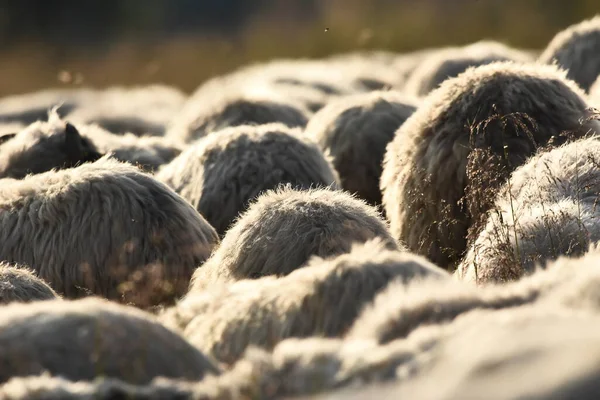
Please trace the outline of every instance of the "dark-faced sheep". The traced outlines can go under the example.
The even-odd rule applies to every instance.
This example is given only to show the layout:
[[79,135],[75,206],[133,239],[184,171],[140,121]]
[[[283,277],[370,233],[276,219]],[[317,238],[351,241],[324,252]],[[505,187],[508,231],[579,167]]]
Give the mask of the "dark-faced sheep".
[[341,184],[344,189],[375,205],[381,205],[381,194],[379,183],[382,171],[382,163],[387,144],[393,139],[397,130],[416,109],[418,103],[416,99],[393,92],[374,92],[370,93],[344,97],[330,103],[310,119],[305,131],[306,135],[315,140],[327,155],[331,156],[333,165],[340,176]]
[[592,85],[600,75],[600,15],[571,26],[557,34],[548,45],[539,58],[539,62],[550,64],[556,64],[561,68],[567,70],[567,77],[577,83],[584,91],[588,91]]
[[72,168],[80,164],[98,160],[102,155],[90,140],[82,136],[72,124],[62,121],[55,112],[51,112],[47,122],[38,121],[17,133],[8,133],[0,137],[0,178],[22,179],[29,174],[37,174],[56,169]]
[[305,337],[316,336],[335,337],[343,335],[350,326],[363,306],[368,303],[392,280],[407,282],[414,279],[450,279],[450,275],[418,256],[407,253],[389,250],[389,244],[377,239],[363,244],[356,244],[350,253],[326,260],[314,258],[305,266],[284,277],[267,277],[256,280],[242,281],[195,296],[193,292],[175,307],[162,315],[165,323],[183,330],[185,338],[223,363],[231,363],[239,358],[249,345],[270,349],[277,343],[287,337]]
[[117,160],[133,164],[148,172],[154,172],[160,167],[170,162],[182,152],[183,145],[163,137],[151,136],[137,136],[131,133],[127,133],[120,135],[113,134],[96,125],[78,125],[78,129],[84,137],[92,141],[95,146],[103,153],[110,154]]
[[259,125],[273,123],[281,123],[289,127],[304,127],[308,120],[309,112],[301,106],[299,102],[286,99],[282,96],[278,97],[264,96],[251,93],[245,93],[243,89],[237,86],[240,78],[224,77],[207,82],[192,95],[179,113],[174,116],[167,131],[167,137],[183,142],[190,142],[203,137],[213,132],[229,127],[244,125]]
[[298,189],[306,189],[320,187],[330,187],[337,188],[339,179],[334,169],[315,143],[304,137],[301,130],[287,127],[281,124],[268,124],[259,126],[240,126],[217,132],[191,146],[169,164],[163,167],[156,175],[157,179],[167,184],[188,201],[207,219],[220,235],[224,234],[239,214],[245,211],[251,201],[265,191],[287,184]]
[[349,252],[354,242],[364,242],[377,237],[382,238],[392,250],[398,247],[389,233],[385,224],[376,209],[344,192],[324,189],[306,191],[287,189],[267,192],[259,197],[228,231],[219,247],[205,264],[194,272],[190,290],[197,291],[219,282],[228,282],[245,279],[254,279],[269,275],[284,276],[304,265],[312,255],[325,258]]
[[440,85],[443,81],[457,76],[469,68],[488,64],[499,61],[508,61],[527,62],[532,60],[528,54],[509,47],[501,43],[492,41],[480,41],[464,47],[453,47],[432,52],[424,58],[407,81],[404,87],[404,92],[419,96],[425,96]]
[[458,77],[449,79],[427,97],[414,114],[404,123],[387,149],[381,183],[383,202],[393,235],[406,243],[410,250],[426,256],[439,266],[454,269],[466,248],[468,235],[477,230],[486,213],[492,205],[497,190],[515,168],[521,165],[541,147],[560,145],[571,138],[584,136],[593,131],[600,132],[600,123],[590,119],[583,93],[573,82],[565,79],[564,73],[552,66],[517,64],[510,62],[501,62],[470,69]]
[[22,180],[5,179],[0,186],[0,259],[29,266],[58,292],[69,298],[79,297],[91,293],[144,306],[148,306],[170,301],[185,292],[193,271],[207,258],[218,241],[217,233],[187,202],[163,184],[133,167],[105,157],[93,163],[87,163],[76,168],[30,176]]
[[600,141],[595,137],[572,142],[550,151],[536,155],[511,175],[509,182],[502,187],[481,233],[469,246],[468,251],[456,272],[461,279],[482,283],[515,280],[533,272],[535,267],[543,267],[547,262],[563,255],[574,256],[584,254],[591,244],[600,241],[600,213],[597,209],[597,200],[600,195]]
[[152,379],[160,376],[188,380],[199,380],[207,374],[218,374],[217,368],[196,349],[175,333],[158,323],[151,315],[131,307],[123,306],[95,298],[74,301],[55,300],[24,304],[13,304],[3,307],[0,319],[0,382],[4,383],[12,377],[38,375],[44,372],[76,381],[83,380],[92,380],[97,377],[117,378],[128,383],[149,383]]
[[40,279],[30,270],[23,266],[18,266],[0,262],[0,304],[6,304],[12,302],[20,302],[24,303],[45,300],[49,300],[58,298],[57,294],[47,283]]

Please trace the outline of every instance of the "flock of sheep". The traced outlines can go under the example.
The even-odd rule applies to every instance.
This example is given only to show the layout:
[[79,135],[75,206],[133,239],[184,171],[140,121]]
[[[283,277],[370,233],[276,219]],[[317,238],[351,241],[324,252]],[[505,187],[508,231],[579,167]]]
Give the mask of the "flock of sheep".
[[50,90],[0,99],[0,365],[0,399],[215,399],[308,397],[315,399],[599,398],[600,394],[600,213],[600,118],[593,107],[600,104],[600,15],[559,32],[542,52],[516,49],[494,41],[401,54],[382,52],[351,53],[318,60],[280,60],[248,66],[203,83],[191,97],[164,85],[134,88]]

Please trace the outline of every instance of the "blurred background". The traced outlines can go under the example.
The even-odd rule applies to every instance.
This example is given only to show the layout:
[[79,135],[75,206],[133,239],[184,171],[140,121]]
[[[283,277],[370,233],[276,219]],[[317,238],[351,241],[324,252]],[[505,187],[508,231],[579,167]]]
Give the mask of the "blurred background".
[[430,47],[464,44],[483,39],[496,39],[516,47],[543,48],[557,31],[600,12],[600,0],[85,0],[0,0],[0,96],[28,92],[44,88],[83,86],[102,88],[112,85],[130,85],[165,82],[190,92],[206,79],[232,70],[249,62],[288,57],[319,57],[356,50],[375,49],[404,52]]

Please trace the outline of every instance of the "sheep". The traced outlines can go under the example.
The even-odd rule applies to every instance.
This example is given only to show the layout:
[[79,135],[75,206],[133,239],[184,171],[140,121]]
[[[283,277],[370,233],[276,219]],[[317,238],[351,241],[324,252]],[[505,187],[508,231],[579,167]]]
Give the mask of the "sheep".
[[38,174],[54,169],[71,168],[82,163],[97,161],[102,155],[90,140],[82,136],[78,130],[71,124],[60,119],[56,111],[52,111],[46,122],[39,121],[32,124],[17,133],[7,133],[0,137],[0,178],[22,179],[29,174]]
[[[191,398],[193,393],[190,383],[183,381],[159,378],[147,385],[131,385],[114,378],[97,378],[92,381],[84,381],[74,382],[64,378],[47,374],[36,376],[12,378],[0,387],[0,398],[9,400],[112,400],[119,398],[130,400],[181,400]],[[205,396],[204,399],[211,398]]]
[[456,272],[458,278],[479,283],[498,282],[520,279],[523,275],[532,273],[535,267],[543,267],[547,262],[561,255],[576,256],[586,252],[590,244],[600,241],[600,214],[597,209],[597,199],[600,194],[600,175],[597,170],[600,165],[600,142],[596,136],[571,142],[547,152],[543,152],[533,157],[524,165],[514,171],[509,180],[500,190],[483,230],[475,240],[469,244],[468,251]]
[[168,185],[195,207],[217,231],[222,237],[239,214],[245,211],[251,201],[265,191],[287,183],[298,189],[308,189],[312,187],[338,187],[339,178],[331,164],[324,156],[317,145],[304,137],[300,129],[289,128],[282,124],[268,124],[257,126],[246,125],[224,129],[205,138],[190,146],[174,160],[160,169],[155,176],[160,181]]
[[95,97],[95,91],[88,89],[50,89],[41,91],[30,93],[9,96],[0,98],[0,123],[16,123],[24,125],[29,125],[38,121],[46,120],[48,113],[51,109],[55,109],[59,116],[63,117]]
[[589,103],[597,109],[600,108],[600,75],[597,80],[595,82],[590,89],[588,99],[589,99]]
[[309,111],[302,106],[298,101],[287,100],[282,96],[273,97],[250,93],[244,93],[243,88],[238,87],[239,79],[223,77],[209,81],[199,88],[184,105],[180,112],[175,115],[168,125],[166,136],[173,140],[188,143],[208,135],[213,132],[229,127],[234,127],[242,125],[257,125],[273,123],[281,123],[289,127],[304,127],[308,120]]
[[323,107],[329,100],[355,92],[353,88],[343,87],[337,82],[329,82],[331,77],[326,77],[325,83],[318,80],[320,73],[324,68],[315,68],[315,62],[308,62],[300,60],[292,61],[274,61],[270,63],[253,65],[241,69],[231,74],[210,81],[197,90],[194,95],[197,102],[211,102],[214,96],[215,91],[222,92],[227,92],[251,99],[259,99],[282,102],[286,104],[293,104],[304,111],[308,119],[313,112]]
[[600,287],[600,274],[598,268],[600,260],[600,247],[597,243],[591,245],[589,251],[582,256],[576,257],[559,256],[557,260],[549,262],[547,268],[541,272],[534,273],[539,276],[543,273],[549,276],[553,274],[563,274],[554,280],[562,279],[562,282],[553,289],[550,295],[545,296],[541,299],[545,305],[551,308],[565,307],[570,309],[587,311],[596,314],[600,311],[600,300],[597,294]]
[[600,75],[600,14],[594,17],[571,26],[557,34],[550,42],[546,48],[539,57],[538,61],[542,63],[551,64],[556,64],[561,68],[567,70],[567,77],[577,83],[583,90],[587,92],[595,81]]
[[[502,311],[475,311],[450,324],[423,328],[408,338],[381,345],[365,341],[318,338],[286,339],[271,352],[252,348],[230,369],[219,375],[208,375],[200,382],[188,382],[172,379],[158,378],[147,384],[132,385],[111,378],[92,381],[72,382],[63,378],[50,376],[14,378],[0,388],[0,396],[16,399],[111,399],[117,397],[136,399],[184,399],[188,398],[217,399],[258,398],[265,399],[288,398],[298,396],[305,398],[426,398],[431,399],[462,398],[492,398],[501,393],[501,398],[524,398],[536,393],[538,398],[572,398],[595,398],[588,395],[597,392],[599,347],[598,334],[599,319],[597,315],[537,307],[525,307],[521,309]],[[557,364],[569,368],[556,368]]]
[[[427,332],[410,340],[399,341],[383,346],[378,346],[369,341],[349,341],[321,338],[287,339],[277,345],[273,351],[269,353],[252,348],[245,355],[225,376],[207,380],[194,390],[194,394],[205,393],[207,385],[225,386],[226,390],[221,389],[226,395],[232,393],[252,393],[255,398],[281,398],[312,395],[342,387],[358,387],[370,382],[382,382],[401,379],[396,371],[411,371],[426,363],[418,358],[425,358],[443,337],[444,330],[433,332]],[[217,385],[225,380],[229,385]]]
[[0,144],[4,143],[4,142],[13,137],[19,132],[28,126],[21,123],[15,122],[11,122],[9,123],[0,123]]
[[167,187],[133,166],[118,162],[106,156],[95,162],[84,164],[76,168],[33,175],[21,180],[3,179],[0,186],[0,260],[28,265],[60,294],[68,298],[77,298],[90,293],[147,307],[169,302],[185,292],[194,269],[207,259],[219,239],[213,228],[188,203]]
[[494,312],[475,311],[451,324],[435,344],[435,350],[427,353],[408,365],[402,365],[394,380],[389,380],[387,384],[377,381],[362,388],[349,385],[341,390],[310,398],[317,399],[396,399],[400,398],[442,400],[447,399],[563,399],[567,398],[594,399],[600,389],[599,382],[600,341],[598,340],[600,321],[597,314],[578,313],[535,306]]
[[432,52],[421,61],[419,65],[407,80],[403,90],[407,93],[421,97],[426,95],[438,87],[446,79],[455,77],[469,68],[488,64],[499,61],[506,61],[527,62],[532,60],[528,54],[511,48],[501,43],[493,41],[479,41],[463,47],[452,47]]
[[[254,85],[248,85],[244,92],[251,94],[260,94],[268,98],[285,97],[294,101],[298,102],[301,106],[306,108],[310,113],[314,113],[318,111],[331,101],[341,97],[339,94],[326,93],[308,84],[283,82],[271,82],[267,81],[258,83]],[[313,116],[309,113],[308,118]]]
[[331,155],[334,167],[340,176],[342,188],[379,207],[381,203],[381,192],[379,188],[379,181],[382,171],[382,162],[387,144],[393,139],[397,130],[416,109],[418,103],[416,99],[395,92],[381,91],[344,97],[330,103],[311,118],[305,130],[305,134],[316,141],[327,155]]
[[230,282],[243,279],[254,279],[269,275],[284,276],[299,268],[306,263],[311,256],[329,257],[349,252],[354,242],[364,242],[377,237],[382,238],[392,249],[396,249],[398,245],[388,232],[387,226],[376,209],[344,192],[325,189],[311,190],[296,190],[289,187],[266,192],[258,198],[227,232],[221,244],[202,267],[196,269],[190,283],[190,291],[199,291],[218,282]]
[[140,137],[130,133],[119,135],[113,134],[105,130],[97,125],[94,124],[90,125],[78,125],[78,129],[81,133],[83,137],[88,138],[102,153],[111,153],[113,158],[136,165],[147,172],[155,172],[162,166],[170,162],[181,153],[184,146],[181,144],[162,137],[152,136],[142,136]]
[[304,127],[312,111],[319,109],[328,98],[360,92],[370,91],[374,87],[381,88],[395,85],[396,73],[394,67],[387,67],[382,63],[367,59],[354,60],[350,63],[346,60],[309,60],[305,59],[287,60],[282,59],[268,62],[249,65],[224,76],[217,77],[203,84],[194,92],[178,115],[173,118],[167,131],[167,136],[188,142],[225,127],[247,124],[261,124],[280,122],[290,127]]
[[[546,266],[547,262],[556,259],[559,255],[576,256],[585,254],[590,244],[600,241],[600,217],[595,205],[578,205],[569,199],[552,204],[530,207],[522,207],[517,201],[514,212],[509,207],[492,212],[484,229],[476,240],[470,245],[467,253],[455,272],[458,279],[482,284],[493,282],[497,283],[520,279],[524,275],[532,273],[536,268]],[[510,206],[510,201],[502,200],[502,207]]]
[[565,73],[552,66],[500,62],[469,69],[458,77],[449,79],[427,97],[416,111],[400,128],[394,139],[387,147],[380,185],[383,195],[383,204],[393,235],[406,244],[411,251],[426,256],[438,266],[453,270],[466,249],[468,233],[475,236],[486,213],[492,205],[498,187],[506,180],[510,173],[541,147],[555,146],[574,138],[600,131],[600,123],[590,118],[583,92],[572,82],[565,78]]
[[4,262],[0,262],[0,304],[5,304],[13,302],[19,302],[24,303],[38,301],[55,299],[59,298],[55,291],[45,282],[37,277],[28,267],[11,265]]
[[[476,290],[471,286],[446,280],[414,280],[408,283],[414,293],[423,299],[421,304],[437,314],[398,314],[409,319],[416,317],[429,324],[404,335],[379,343],[374,336],[334,338],[289,338],[278,343],[272,351],[252,347],[229,369],[218,375],[208,375],[199,383],[159,377],[148,384],[128,384],[113,378],[76,382],[53,376],[14,378],[0,387],[0,398],[29,399],[99,399],[120,396],[139,399],[154,398],[194,398],[213,399],[256,398],[281,398],[286,396],[321,395],[333,398],[360,393],[360,397],[393,398],[481,398],[493,393],[509,393],[515,398],[538,391],[541,399],[553,394],[560,399],[567,393],[584,393],[595,388],[598,352],[597,342],[599,321],[595,309],[576,309],[583,305],[572,302],[576,299],[592,300],[599,307],[597,286],[600,281],[600,274],[597,266],[600,254],[597,250],[581,260],[562,258],[556,262],[558,268],[539,272],[537,283],[539,288],[545,286],[543,295],[533,296],[526,302],[510,303],[516,292],[526,293],[528,277],[522,282]],[[435,317],[476,295],[483,303],[463,309],[463,314],[453,321]],[[453,283],[466,289],[467,293],[455,290],[453,306],[439,300],[439,288]],[[396,287],[388,286],[386,297],[398,304],[406,300]],[[432,391],[431,381],[439,382],[437,389]],[[530,380],[516,379],[515,376],[530,376]],[[505,301],[505,310],[496,310],[502,307],[500,301]],[[566,365],[570,367],[556,369],[555,365]],[[551,380],[553,385],[539,384]],[[574,264],[587,261],[579,268]],[[395,290],[399,298],[391,296]]]
[[600,308],[600,302],[597,295],[600,284],[600,271],[597,267],[600,260],[600,248],[592,247],[589,252],[579,258],[570,258],[562,255],[556,260],[549,263],[546,269],[537,269],[531,274],[524,277],[519,281],[498,285],[477,286],[467,282],[455,280],[435,280],[415,281],[407,285],[403,283],[391,283],[379,293],[371,305],[364,308],[344,338],[350,340],[374,340],[381,345],[407,337],[413,332],[425,326],[446,324],[465,314],[477,309],[486,310],[512,309],[527,306],[540,305],[549,309],[567,308],[571,310],[596,313]]
[[441,48],[426,48],[424,49],[418,50],[408,53],[398,54],[394,59],[391,64],[398,76],[396,83],[395,89],[408,95],[406,89],[406,85],[411,76],[426,58],[433,54],[442,50]]
[[363,244],[353,245],[351,252],[326,260],[317,257],[313,258],[303,267],[281,278],[271,276],[255,280],[242,281],[194,296],[193,292],[176,306],[163,314],[161,320],[169,326],[182,330],[189,341],[219,361],[230,364],[240,358],[247,347],[251,345],[269,349],[285,338],[314,336],[335,337],[341,336],[351,325],[362,306],[368,303],[392,280],[408,281],[416,279],[451,279],[449,274],[433,265],[420,256],[389,250],[389,245],[378,238]]
[[328,59],[321,60],[305,59],[283,59],[251,65],[240,69],[227,79],[237,79],[239,84],[250,81],[269,82],[277,84],[287,84],[313,88],[329,95],[342,95],[368,91],[361,80],[372,78],[378,80],[394,80],[393,71],[382,71],[382,64],[370,59],[361,58],[358,63],[356,59],[350,61],[342,59],[337,61],[335,57]]
[[99,377],[117,378],[125,382],[143,385],[158,376],[190,380],[199,380],[209,374],[219,374],[219,369],[206,357],[177,334],[158,323],[154,317],[143,311],[96,298],[88,298],[74,301],[54,300],[23,304],[12,304],[4,307],[0,316],[0,383],[4,383],[12,377],[36,375],[46,371],[53,376],[60,376],[74,381],[89,380]]
[[86,101],[81,106],[67,114],[66,118],[77,123],[97,125],[115,134],[131,133],[137,136],[151,135],[156,136],[164,135],[166,126],[171,119],[183,105],[186,99],[186,95],[176,88],[164,85],[149,85],[129,88],[119,87],[111,87],[107,89],[94,92],[93,100]]
[[11,399],[62,399],[92,400],[121,398],[132,399],[207,399],[232,400],[242,398],[276,399],[291,396],[317,394],[329,389],[373,382],[381,382],[395,379],[395,369],[410,365],[429,343],[425,339],[415,344],[394,343],[394,345],[377,347],[361,343],[345,343],[339,340],[312,338],[299,340],[288,339],[276,348],[273,354],[253,349],[231,369],[218,376],[208,375],[200,382],[194,383],[171,379],[159,378],[147,385],[133,385],[111,378],[92,381],[73,382],[59,377],[39,376],[13,379],[0,387],[0,396],[7,396]]
[[393,63],[395,60],[393,54],[382,54],[379,52],[365,52],[333,56],[323,60],[324,68],[330,67],[340,72],[343,78],[348,82],[347,85],[352,92],[364,92],[394,89],[400,87],[403,83],[403,79],[402,75],[398,73]]
[[[109,378],[97,378],[92,381],[84,381],[74,382],[61,377],[43,374],[38,376],[20,377],[13,378],[0,387],[0,398],[8,400],[112,400],[119,398],[130,400],[181,400],[193,398],[193,394],[202,392],[194,389],[190,382],[163,378],[157,378],[147,385],[132,385],[117,379]],[[202,399],[223,399],[218,396],[211,397],[212,390],[206,390]]]

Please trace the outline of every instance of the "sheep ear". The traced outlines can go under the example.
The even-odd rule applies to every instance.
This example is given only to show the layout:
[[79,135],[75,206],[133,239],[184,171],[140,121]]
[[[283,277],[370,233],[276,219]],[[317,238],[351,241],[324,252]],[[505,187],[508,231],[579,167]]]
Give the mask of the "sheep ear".
[[80,147],[80,142],[81,136],[77,129],[70,123],[66,123],[65,130],[65,144],[67,151],[75,151],[73,152],[79,151]]
[[16,133],[9,133],[11,134],[7,134],[0,136],[0,144],[2,144],[9,140],[13,138],[18,134]]

